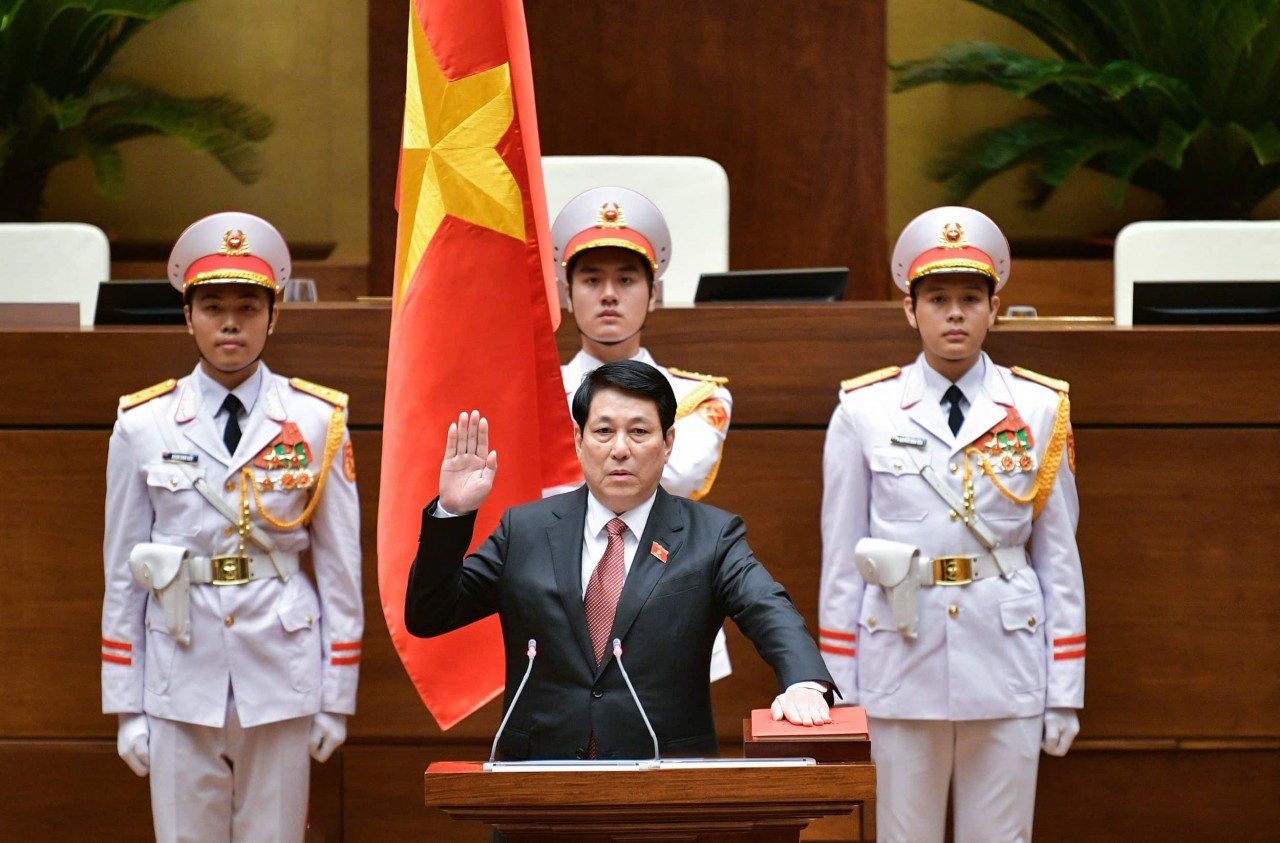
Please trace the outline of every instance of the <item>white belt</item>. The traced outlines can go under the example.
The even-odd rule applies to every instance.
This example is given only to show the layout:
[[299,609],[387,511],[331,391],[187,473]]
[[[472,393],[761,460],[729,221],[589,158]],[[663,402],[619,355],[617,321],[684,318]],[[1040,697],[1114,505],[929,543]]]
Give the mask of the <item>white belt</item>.
[[920,560],[919,569],[921,587],[966,585],[987,578],[1009,575],[1029,566],[1024,546],[1009,547],[998,547],[994,551],[975,556],[968,555],[939,557],[931,560]]
[[286,580],[300,570],[299,553],[276,551],[273,558],[265,555],[254,556],[230,554],[216,557],[193,556],[188,559],[190,582],[200,584],[227,585],[238,585],[261,579],[279,577]]

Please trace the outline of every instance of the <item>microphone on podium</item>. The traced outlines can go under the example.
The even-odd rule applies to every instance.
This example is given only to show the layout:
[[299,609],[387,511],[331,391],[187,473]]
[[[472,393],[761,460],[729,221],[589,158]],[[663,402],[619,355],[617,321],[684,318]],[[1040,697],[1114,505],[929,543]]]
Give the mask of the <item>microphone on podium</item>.
[[531,638],[527,645],[527,653],[528,663],[522,679],[500,724],[492,744],[491,753],[489,761],[490,766],[494,763],[498,743],[501,735],[514,709],[531,673],[533,663],[537,653],[536,640]]
[[653,761],[660,761],[659,746],[655,731],[652,727],[644,708],[633,686],[622,660],[622,646],[619,638],[614,638],[612,642],[612,653],[648,732],[653,742],[654,754]]

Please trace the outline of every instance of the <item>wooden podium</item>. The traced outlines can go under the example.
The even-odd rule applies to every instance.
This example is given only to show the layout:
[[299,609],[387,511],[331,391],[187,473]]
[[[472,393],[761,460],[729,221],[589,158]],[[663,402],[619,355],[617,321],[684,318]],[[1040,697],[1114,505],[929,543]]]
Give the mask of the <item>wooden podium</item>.
[[478,820],[496,826],[511,843],[634,841],[684,841],[691,843],[795,843],[808,823],[823,816],[850,814],[856,805],[875,796],[875,767],[871,764],[826,764],[797,767],[741,767],[727,766],[638,770],[578,770],[566,772],[485,772],[479,762],[436,762],[425,772],[425,802],[459,820]]

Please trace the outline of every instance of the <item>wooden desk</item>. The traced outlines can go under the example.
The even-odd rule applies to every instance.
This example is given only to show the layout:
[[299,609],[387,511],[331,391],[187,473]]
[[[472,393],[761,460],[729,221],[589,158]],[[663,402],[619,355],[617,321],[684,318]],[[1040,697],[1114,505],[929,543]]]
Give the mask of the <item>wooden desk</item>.
[[743,843],[785,843],[799,840],[800,833],[812,820],[831,815],[845,815],[875,795],[875,767],[870,764],[832,764],[784,768],[727,767],[625,771],[523,772],[485,773],[480,763],[438,762],[429,765],[424,777],[426,804],[460,820],[477,820],[499,827],[510,843],[614,843],[672,840],[699,843],[724,840],[728,836]]

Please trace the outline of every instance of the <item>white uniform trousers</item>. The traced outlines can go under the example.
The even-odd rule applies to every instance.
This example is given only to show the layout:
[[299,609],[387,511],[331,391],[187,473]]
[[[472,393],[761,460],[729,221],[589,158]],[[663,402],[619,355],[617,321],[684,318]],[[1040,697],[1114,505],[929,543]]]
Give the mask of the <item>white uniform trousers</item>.
[[304,837],[309,790],[310,763],[308,745],[312,717],[295,718],[248,728],[241,727],[233,699],[229,697],[225,724],[222,729],[150,717],[150,776],[153,822],[158,843],[301,843]]
[[873,758],[877,767],[877,843],[943,843],[949,788],[952,784],[954,843],[1029,843],[1031,838],[1043,716],[1021,718],[961,721],[868,718]]

